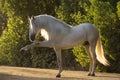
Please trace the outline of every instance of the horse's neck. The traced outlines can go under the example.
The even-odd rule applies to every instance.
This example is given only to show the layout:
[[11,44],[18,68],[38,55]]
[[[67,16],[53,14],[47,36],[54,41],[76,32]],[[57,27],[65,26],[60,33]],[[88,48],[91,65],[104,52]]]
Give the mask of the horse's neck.
[[67,35],[70,31],[71,27],[68,27],[70,26],[65,23],[55,19],[49,18],[47,19],[42,19],[46,21],[41,21],[45,23],[40,23],[42,24],[41,31],[42,36],[47,40],[49,39],[47,38],[53,38],[59,35],[60,36],[61,35],[62,36]]

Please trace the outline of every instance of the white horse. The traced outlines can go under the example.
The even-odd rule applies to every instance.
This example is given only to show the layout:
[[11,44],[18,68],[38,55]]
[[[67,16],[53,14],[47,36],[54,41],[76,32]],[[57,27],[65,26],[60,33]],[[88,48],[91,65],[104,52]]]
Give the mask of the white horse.
[[[57,60],[59,68],[59,71],[56,77],[61,77],[62,68],[61,51],[63,49],[68,49],[80,44],[84,46],[90,59],[90,63],[89,72],[88,76],[95,76],[95,67],[96,59],[101,63],[104,65],[109,65],[109,64],[105,57],[104,58],[104,54],[101,42],[99,33],[97,28],[93,25],[89,23],[84,23],[77,26],[73,27],[59,20],[54,17],[47,15],[37,15],[39,16],[34,16],[30,18],[29,19],[30,24],[29,29],[29,37],[30,41],[33,41],[33,43],[24,47],[19,50],[21,51],[25,51],[33,47],[47,47],[54,48],[55,52],[56,52]],[[39,34],[40,32],[45,39],[45,40],[41,42],[36,42],[34,41],[37,34]]]

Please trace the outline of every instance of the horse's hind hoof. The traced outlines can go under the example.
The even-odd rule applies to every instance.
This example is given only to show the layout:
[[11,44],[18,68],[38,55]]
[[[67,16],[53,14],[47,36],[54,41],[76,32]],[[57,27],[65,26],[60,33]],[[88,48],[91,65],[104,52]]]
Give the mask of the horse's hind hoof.
[[60,73],[59,75],[56,75],[56,78],[60,78],[61,77]]

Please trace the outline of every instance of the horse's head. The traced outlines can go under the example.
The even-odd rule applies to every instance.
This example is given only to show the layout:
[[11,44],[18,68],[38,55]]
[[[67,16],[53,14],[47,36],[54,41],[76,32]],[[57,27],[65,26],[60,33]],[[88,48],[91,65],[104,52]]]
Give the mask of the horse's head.
[[30,41],[34,41],[37,33],[37,29],[35,23],[35,19],[33,15],[30,19],[29,17],[30,26],[29,24],[29,37]]
[[46,30],[50,29],[48,27],[48,16],[46,15],[40,15],[38,16],[34,16],[36,17],[32,16],[33,17],[29,18],[30,25],[29,26],[29,37],[30,41],[34,41],[36,37],[36,35],[40,32],[41,32],[41,36],[45,36],[45,37],[48,41],[48,32]]

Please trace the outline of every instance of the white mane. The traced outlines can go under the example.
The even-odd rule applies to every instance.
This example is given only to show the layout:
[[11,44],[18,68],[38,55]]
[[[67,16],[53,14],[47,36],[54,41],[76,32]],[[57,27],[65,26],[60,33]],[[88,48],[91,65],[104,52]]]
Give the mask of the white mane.
[[[46,24],[50,24],[46,22],[52,21],[55,21],[53,22],[58,23],[64,25],[60,27],[62,27],[66,30],[72,29],[71,28],[72,26],[60,20],[55,18],[55,17],[48,15],[37,15],[39,16],[35,16],[35,18],[38,18],[42,20],[45,20]],[[49,20],[50,21],[48,21],[48,20]],[[57,26],[56,25],[56,27],[57,27]]]

